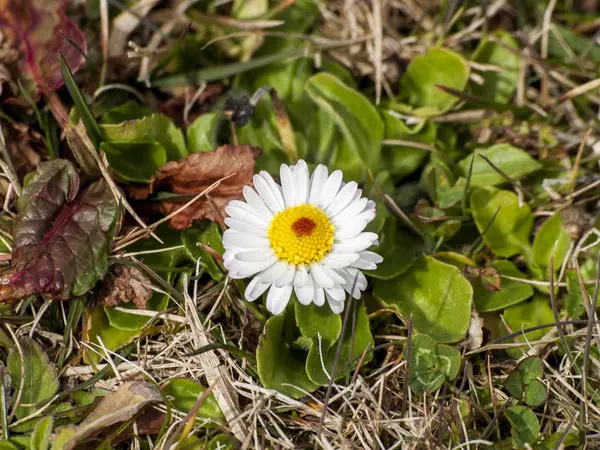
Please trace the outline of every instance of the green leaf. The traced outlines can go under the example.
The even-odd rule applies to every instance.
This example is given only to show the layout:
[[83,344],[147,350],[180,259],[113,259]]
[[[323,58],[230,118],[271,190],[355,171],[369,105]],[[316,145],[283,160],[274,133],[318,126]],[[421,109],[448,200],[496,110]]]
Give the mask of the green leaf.
[[113,141],[100,143],[100,151],[106,154],[110,169],[121,178],[126,181],[141,183],[149,183],[160,167],[167,163],[167,156],[166,151],[162,144],[150,141],[144,142]]
[[[570,317],[577,319],[585,315],[586,311],[582,296],[576,269],[567,269],[566,274],[568,294],[565,297],[565,308]],[[589,297],[592,298],[594,289],[594,285],[586,285],[586,291]],[[582,278],[586,281],[584,266],[581,267]]]
[[120,124],[105,124],[100,126],[105,140],[111,143],[117,142],[121,144],[126,143],[142,143],[150,141],[160,143],[166,151],[167,161],[177,160],[186,157],[188,153],[182,131],[174,125],[171,119],[162,114],[155,114],[143,118],[130,121]]
[[[195,381],[183,378],[176,378],[168,381],[163,388],[164,393],[174,398],[171,401],[172,407],[186,413],[190,411],[206,389],[205,387]],[[214,394],[211,393],[200,406],[196,415],[197,418],[208,419],[218,423],[224,423],[225,417],[219,406]]]
[[[530,250],[529,245],[529,237],[533,224],[533,217],[530,207],[526,204],[519,206],[517,195],[510,191],[491,188],[476,188],[471,191],[470,205],[475,223],[480,233],[487,229],[483,237],[484,242],[492,247],[497,256],[508,257],[521,253],[528,254]],[[499,209],[498,215],[494,216]]]
[[504,387],[510,395],[516,399],[520,400],[523,395],[523,391],[524,387],[521,372],[516,367],[509,375],[506,379],[504,383]]
[[393,217],[388,217],[384,226],[379,235],[380,245],[373,249],[374,252],[379,254],[383,257],[383,261],[378,266],[376,270],[366,272],[370,277],[384,280],[393,278],[406,272],[413,264],[422,248],[411,234],[399,228],[397,220]]
[[223,118],[222,114],[212,113],[206,113],[196,118],[192,124],[188,128],[186,132],[186,141],[188,150],[190,153],[211,151],[218,147],[218,134],[220,126],[223,122]]
[[537,379],[543,377],[543,365],[539,357],[533,356],[526,358],[519,363],[518,369],[521,374],[523,384],[527,385],[531,383]]
[[[51,365],[46,354],[36,342],[29,338],[21,338],[20,343],[23,354],[23,361],[17,349],[12,349],[8,357],[7,366],[12,382],[12,387],[15,392],[18,392],[22,382],[22,388],[20,400],[20,404],[33,404],[50,400],[58,390],[59,383],[56,369]],[[15,412],[18,418],[22,418],[31,414],[41,408],[44,405],[38,405],[34,406],[18,406]]]
[[524,395],[524,400],[527,405],[531,407],[537,407],[542,405],[546,402],[547,396],[546,388],[544,384],[538,380],[534,380],[534,381],[527,385]]
[[201,243],[210,247],[218,253],[222,255],[224,250],[218,224],[210,222],[203,230],[198,224],[182,232],[182,242],[188,254],[193,261],[199,260],[200,265],[206,269],[209,274],[214,280],[219,281],[223,278],[223,270],[209,253],[197,244]]
[[549,274],[550,259],[554,251],[554,267],[555,273],[559,270],[567,254],[571,240],[570,236],[563,226],[563,221],[560,213],[556,213],[550,218],[544,222],[537,232],[533,244],[533,260],[531,263],[531,269],[537,279],[548,280]]
[[294,398],[299,398],[305,395],[305,391],[312,392],[320,386],[309,379],[305,370],[306,352],[292,348],[283,338],[286,315],[291,313],[287,311],[279,315],[270,317],[265,325],[265,330],[260,339],[256,354],[259,377],[264,387],[275,389],[284,394]]
[[[207,450],[234,450],[233,442],[230,436],[224,434],[220,434],[212,438],[210,442],[209,442]],[[199,450],[203,449],[205,447],[199,447]]]
[[[554,322],[554,319],[548,296],[536,295],[532,300],[512,306],[506,309],[503,314],[504,319],[512,332],[517,332],[524,329],[548,323]],[[541,339],[551,329],[549,327],[519,335],[517,338],[519,342],[532,342]],[[514,358],[519,358],[528,347],[524,346],[507,349],[507,353]],[[502,324],[500,329],[501,335],[506,335],[509,333]]]
[[33,433],[31,437],[31,450],[46,450],[49,448],[50,440],[50,436],[53,430],[54,424],[54,420],[52,416],[48,416],[39,421],[35,427]]
[[[493,33],[490,37],[499,42],[494,42],[488,38],[483,38],[479,45],[475,51],[472,58],[475,62],[499,67],[503,70],[499,72],[493,71],[483,71],[479,72],[485,82],[481,84],[473,82],[470,83],[471,91],[478,97],[490,101],[500,103],[507,103],[510,99],[516,89],[517,85],[519,70],[519,48],[518,41],[509,33],[502,30]],[[514,51],[509,50],[507,47],[514,49]]]
[[402,78],[400,84],[401,97],[406,99],[407,103],[415,108],[427,108],[431,111],[426,115],[437,115],[450,109],[460,99],[439,89],[435,85],[440,85],[460,91],[463,91],[466,86],[470,72],[468,63],[462,56],[450,50],[442,48],[431,48],[426,52],[413,58]]
[[[324,385],[328,384],[331,376],[336,379],[348,375],[355,368],[358,361],[353,361],[360,357],[367,348],[373,347],[373,338],[370,329],[369,322],[364,302],[357,303],[358,308],[355,325],[354,334],[352,332],[352,326],[348,326],[346,331],[340,339],[342,339],[339,355],[338,363],[335,369],[335,374],[333,365],[338,345],[338,341],[327,350],[322,344],[320,349],[318,340],[313,338],[306,363],[306,372],[312,381],[320,385]],[[373,357],[369,353],[363,362],[367,362]],[[323,370],[324,366],[328,373]]]
[[112,107],[101,114],[101,124],[120,124],[127,121],[132,120],[140,119],[146,116],[150,116],[152,112],[150,109],[139,103],[135,100],[129,100],[119,105]]
[[[488,159],[497,167],[514,180],[517,180],[528,174],[540,169],[542,165],[527,153],[520,149],[507,144],[498,144],[491,147],[476,152],[471,178],[471,187],[480,187],[493,186],[499,184],[507,183],[507,180],[494,169],[485,159],[476,155],[482,155]],[[460,161],[458,165],[465,177],[468,172],[472,156],[470,155]]]
[[[480,280],[474,281],[473,286],[474,292],[473,296],[476,309],[479,313],[500,310],[512,305],[524,301],[533,296],[534,290],[533,285],[510,279],[501,278],[500,291],[491,291],[487,289],[481,284]],[[517,269],[515,265],[511,262],[506,260],[497,260],[491,266],[501,274],[513,277],[527,279],[526,275]]]
[[585,53],[587,59],[595,63],[600,63],[600,48],[597,47],[592,40],[587,37],[581,35],[569,28],[552,23],[549,35],[549,44],[548,46],[549,54],[562,62],[573,62],[573,54],[577,56]]
[[349,178],[363,181],[367,175],[367,168],[376,173],[379,165],[384,126],[377,110],[371,102],[362,94],[346,85],[334,76],[327,73],[320,73],[311,77],[306,84],[306,90],[311,99],[321,108],[328,112],[334,119],[342,134],[343,138],[339,143],[337,153],[334,157],[331,165],[336,168],[342,169]]
[[471,285],[455,266],[443,263],[427,256],[421,255],[409,271],[399,276],[389,280],[376,280],[373,294],[388,306],[395,307],[407,321],[412,314],[414,330],[419,333],[427,334],[440,343],[446,343],[457,342],[465,337],[471,318],[472,299],[473,293]]
[[36,171],[28,174],[18,206],[18,213],[14,227],[12,268],[14,272],[6,289],[12,289],[11,295],[13,299],[24,298],[36,294],[44,294],[53,298],[66,300],[72,295],[77,296],[88,292],[104,275],[108,267],[108,253],[119,219],[120,209],[106,181],[102,179],[93,183],[84,191],[79,193],[79,177],[73,164],[66,160],[59,159],[42,163]]
[[340,336],[342,327],[342,319],[340,315],[332,312],[330,308],[324,306],[320,307],[311,302],[309,305],[301,305],[299,301],[295,301],[294,309],[296,323],[303,337],[309,338],[318,343],[318,339],[320,334],[322,349],[327,350],[337,341]]
[[410,387],[412,391],[419,395],[429,392],[433,392],[441,387],[445,381],[450,381],[457,377],[460,370],[461,360],[461,356],[460,352],[451,346],[438,344],[431,337],[424,335],[417,335],[413,340],[410,371],[408,381]]
[[[425,144],[433,146],[435,142],[437,131],[437,126],[433,123],[424,119],[420,121],[415,125],[411,126],[404,120],[394,116],[390,110],[383,110],[382,113],[385,124],[385,139],[396,140],[402,140]],[[415,147],[400,145],[384,145],[382,152],[382,160],[386,169],[392,173],[395,177],[402,178],[412,173],[421,166],[429,154],[427,150],[420,149]]]
[[527,444],[531,444],[538,438],[539,432],[539,423],[535,414],[529,408],[522,406],[512,406],[507,409],[505,414],[511,426],[511,434],[513,439],[513,443],[516,448],[523,448]]
[[[84,331],[84,340],[90,345],[92,349],[85,349],[83,354],[85,364],[97,364],[106,356],[103,351],[100,345],[100,340],[108,350],[114,351],[128,343],[133,341],[141,332],[140,328],[137,328],[125,330],[117,328],[111,325],[102,305],[97,305],[92,311],[86,323]],[[147,321],[149,319],[143,318]]]
[[0,440],[0,450],[18,450],[18,449],[14,444],[9,441],[5,440]]

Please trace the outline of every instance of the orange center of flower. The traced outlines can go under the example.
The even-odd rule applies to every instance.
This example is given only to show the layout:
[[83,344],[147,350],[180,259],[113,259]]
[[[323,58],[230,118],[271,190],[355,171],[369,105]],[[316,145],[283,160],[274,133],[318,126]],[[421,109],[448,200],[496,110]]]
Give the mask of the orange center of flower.
[[302,204],[297,206],[287,208],[274,216],[268,230],[268,236],[276,256],[281,260],[294,264],[310,263],[319,261],[330,251],[334,241],[334,227],[323,210],[313,205]]

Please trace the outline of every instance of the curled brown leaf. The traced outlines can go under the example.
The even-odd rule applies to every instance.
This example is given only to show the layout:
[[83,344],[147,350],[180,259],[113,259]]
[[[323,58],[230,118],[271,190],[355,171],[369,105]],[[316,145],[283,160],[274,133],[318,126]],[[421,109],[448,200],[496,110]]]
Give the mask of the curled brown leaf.
[[[224,145],[211,152],[194,153],[185,158],[170,162],[161,168],[152,180],[150,184],[152,192],[161,191],[178,194],[197,195],[222,178],[229,176],[210,192],[210,199],[205,195],[181,212],[170,219],[170,226],[180,230],[190,227],[194,221],[206,218],[215,221],[219,221],[220,216],[225,216],[224,208],[230,200],[241,198],[243,186],[252,184],[256,160],[262,153],[261,149],[247,145]],[[180,201],[172,200],[165,200],[160,203],[160,207],[163,214],[168,215],[182,206],[190,198],[185,198]]]
[[105,277],[102,290],[100,294],[100,303],[105,306],[115,306],[125,303],[133,302],[138,309],[146,309],[147,302],[150,300],[153,294],[150,281],[139,268],[128,266],[116,265],[113,271]]

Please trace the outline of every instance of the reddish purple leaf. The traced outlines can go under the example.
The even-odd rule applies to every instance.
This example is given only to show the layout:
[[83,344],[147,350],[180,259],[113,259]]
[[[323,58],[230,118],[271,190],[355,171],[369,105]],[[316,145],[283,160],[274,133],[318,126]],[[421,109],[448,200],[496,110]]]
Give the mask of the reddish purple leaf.
[[62,53],[74,74],[84,62],[84,57],[81,53],[72,43],[76,45],[81,51],[86,52],[87,48],[83,33],[66,15],[67,0],[0,0],[0,28],[7,39],[11,42],[13,47],[21,53],[17,66],[18,74],[28,91],[34,94],[40,92],[51,92],[59,88],[63,83],[58,56],[58,52]]
[[81,295],[91,289],[98,280],[102,279],[107,270],[109,247],[118,224],[119,210],[117,203],[105,180],[95,182],[79,195],[79,177],[72,163],[66,160],[54,160],[40,165],[37,171],[26,177],[26,183],[19,201],[19,212],[14,225],[12,264],[9,277],[3,276],[7,283],[0,292],[0,299],[5,300],[21,299],[34,294],[44,294],[52,298],[66,300],[72,295]]

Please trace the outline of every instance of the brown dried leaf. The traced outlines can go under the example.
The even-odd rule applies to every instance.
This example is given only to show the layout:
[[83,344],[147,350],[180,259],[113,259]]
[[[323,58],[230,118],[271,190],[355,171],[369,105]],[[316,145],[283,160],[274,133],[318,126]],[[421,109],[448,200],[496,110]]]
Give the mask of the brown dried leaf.
[[[224,208],[230,200],[242,198],[242,190],[245,185],[251,185],[256,160],[262,153],[261,149],[247,145],[224,145],[211,152],[194,153],[186,158],[170,162],[161,168],[150,183],[153,192],[162,191],[180,194],[197,195],[222,178],[234,174],[225,180],[216,188],[210,192],[210,196],[219,209],[217,212],[212,202],[205,195],[170,220],[171,227],[181,230],[190,227],[194,221],[206,218],[215,221],[219,221],[219,215],[225,216]],[[177,202],[172,200],[161,202],[161,208],[163,214],[168,215],[182,206],[188,199]]]
[[116,265],[113,272],[105,277],[103,287],[100,296],[100,303],[105,306],[116,306],[123,303],[133,302],[138,309],[146,309],[147,302],[151,299],[153,293],[150,287],[151,283],[149,279],[138,268],[129,266]]

